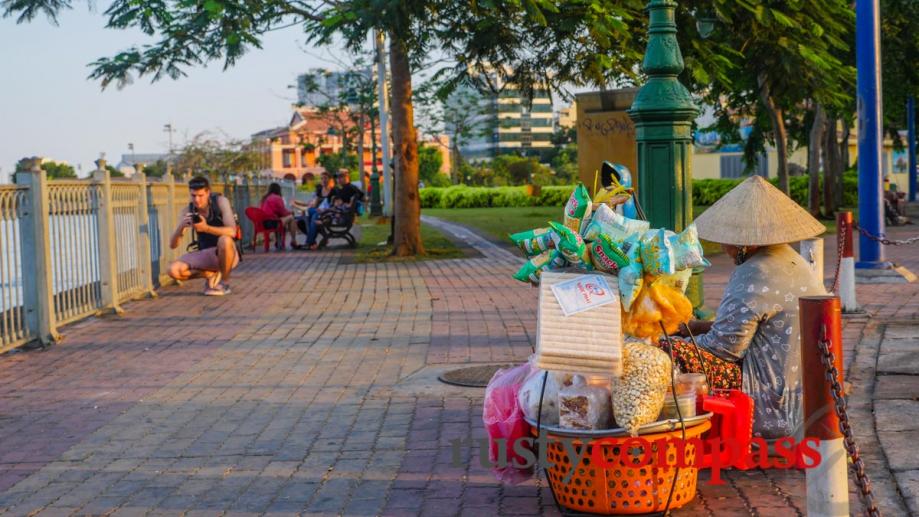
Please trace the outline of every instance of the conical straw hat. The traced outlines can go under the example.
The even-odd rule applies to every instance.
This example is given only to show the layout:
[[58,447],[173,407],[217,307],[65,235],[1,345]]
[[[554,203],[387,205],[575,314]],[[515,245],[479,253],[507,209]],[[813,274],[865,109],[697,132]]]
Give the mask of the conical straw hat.
[[743,246],[758,246],[794,242],[820,235],[825,231],[825,227],[800,206],[778,189],[759,176],[752,176],[731,190],[695,220],[700,238],[713,242]]

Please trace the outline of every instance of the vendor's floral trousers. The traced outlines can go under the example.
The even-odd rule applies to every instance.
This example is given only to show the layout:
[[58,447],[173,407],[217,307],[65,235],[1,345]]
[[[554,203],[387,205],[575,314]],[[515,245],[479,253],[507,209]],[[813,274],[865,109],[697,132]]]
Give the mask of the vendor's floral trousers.
[[[722,359],[695,345],[678,337],[669,338],[673,344],[673,352],[676,363],[682,373],[702,373],[706,374],[710,389],[741,389],[741,371],[740,364]],[[669,346],[666,339],[661,339],[659,344],[666,352]]]

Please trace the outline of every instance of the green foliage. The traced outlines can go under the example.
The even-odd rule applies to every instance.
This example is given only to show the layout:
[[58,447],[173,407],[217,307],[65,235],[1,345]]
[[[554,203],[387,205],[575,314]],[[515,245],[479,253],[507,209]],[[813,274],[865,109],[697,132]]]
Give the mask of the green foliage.
[[328,153],[319,155],[317,162],[327,171],[334,173],[341,169],[346,169],[352,173],[358,169],[358,159],[356,153],[349,153],[344,155],[340,153]]
[[913,62],[919,54],[919,3],[914,0],[881,0],[881,41],[883,81],[883,97],[884,121],[888,134],[899,144],[900,140],[897,130],[906,126],[905,106],[907,97],[912,96],[919,97],[919,67],[903,64]]
[[[573,186],[542,186],[540,196],[526,196],[525,187],[472,187],[464,185],[457,185],[447,188],[425,188],[420,190],[422,208],[473,208],[506,207],[517,208],[537,206],[563,206],[573,190]],[[698,206],[710,206],[744,179],[704,179],[693,181],[693,205]],[[843,207],[857,207],[857,174],[853,169],[843,175]],[[808,178],[804,176],[790,178],[791,197],[800,205],[807,206]],[[769,181],[777,185],[777,177]]]
[[106,170],[108,170],[110,174],[110,177],[124,177],[124,174],[119,170],[113,166],[108,164],[106,164]]
[[440,187],[449,186],[451,183],[448,177],[440,172],[443,165],[443,158],[439,148],[431,146],[419,146],[419,176],[420,180],[425,186]]
[[[693,204],[697,206],[709,206],[713,204],[730,190],[743,181],[743,179],[704,179],[693,181]],[[843,174],[843,207],[857,207],[857,171],[849,170]],[[797,176],[789,178],[790,196],[794,201],[803,207],[807,207],[808,187],[809,178],[805,176]],[[772,184],[777,186],[778,178],[769,179]]]
[[163,177],[166,173],[168,169],[167,164],[164,160],[159,160],[149,165],[144,168],[144,173],[149,177]]
[[[681,78],[694,91],[704,92],[704,101],[715,108],[716,124],[725,144],[740,142],[738,128],[753,119],[753,135],[743,143],[748,164],[764,150],[768,140],[777,143],[781,128],[774,126],[769,113],[776,113],[787,126],[788,135],[780,141],[789,143],[789,147],[807,144],[807,102],[819,103],[830,112],[845,111],[853,101],[855,70],[850,48],[854,24],[854,10],[847,0],[825,0],[782,2],[767,0],[687,0],[681,3],[678,13],[679,41],[687,67]],[[708,39],[700,40],[694,26],[695,13],[712,9],[718,19],[717,27]]]
[[425,188],[420,190],[421,204],[422,208],[467,208],[500,207],[559,206],[563,206],[573,190],[573,186],[552,186],[542,187],[539,196],[528,196],[524,187],[470,187],[463,184],[446,188]]
[[[41,169],[45,172],[48,179],[74,179],[78,177],[73,166],[65,163],[60,163],[48,160],[41,163]],[[22,158],[15,164],[15,172],[29,171],[29,162],[30,158]]]
[[202,175],[216,178],[227,173],[251,172],[259,169],[262,162],[262,157],[251,144],[237,140],[222,140],[207,132],[202,132],[196,136],[179,151],[176,161],[176,172],[181,173],[190,172],[194,175]]

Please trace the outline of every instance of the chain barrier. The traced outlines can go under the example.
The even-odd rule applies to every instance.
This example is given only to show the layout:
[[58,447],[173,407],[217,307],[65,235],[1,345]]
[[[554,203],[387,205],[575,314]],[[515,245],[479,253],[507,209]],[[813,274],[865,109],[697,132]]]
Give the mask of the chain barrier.
[[844,390],[838,381],[839,373],[835,365],[835,355],[830,349],[826,326],[824,325],[821,330],[821,336],[818,342],[821,354],[821,360],[825,368],[826,378],[831,387],[830,393],[834,400],[836,413],[839,419],[839,428],[844,436],[844,446],[852,462],[860,497],[865,506],[865,512],[870,517],[880,517],[881,513],[874,498],[870,480],[864,469],[864,463],[861,457],[848,420]]
[[837,246],[837,263],[831,292],[837,294],[839,293],[839,283],[841,267],[841,263],[845,246],[846,238],[847,225],[843,224],[838,227]]
[[891,245],[896,246],[913,244],[919,241],[919,236],[901,240],[892,240],[886,237],[877,236],[872,234],[865,229],[859,226],[857,222],[853,222],[854,227],[859,230],[860,234],[873,241],[878,242],[884,245]]

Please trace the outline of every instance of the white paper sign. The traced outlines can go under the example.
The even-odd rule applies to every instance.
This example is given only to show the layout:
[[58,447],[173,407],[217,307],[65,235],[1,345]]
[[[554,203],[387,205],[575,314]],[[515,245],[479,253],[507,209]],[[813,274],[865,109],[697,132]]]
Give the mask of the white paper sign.
[[612,290],[604,277],[597,275],[581,275],[574,279],[552,285],[551,288],[565,316],[571,315],[614,302],[618,295]]

